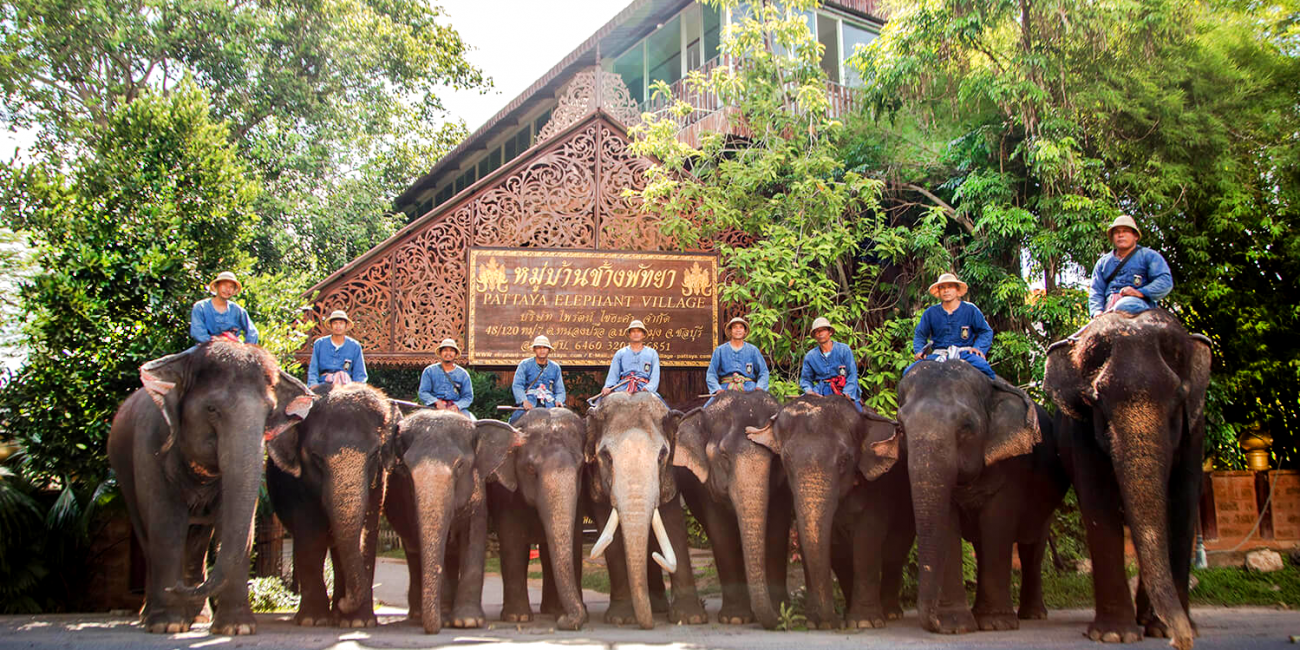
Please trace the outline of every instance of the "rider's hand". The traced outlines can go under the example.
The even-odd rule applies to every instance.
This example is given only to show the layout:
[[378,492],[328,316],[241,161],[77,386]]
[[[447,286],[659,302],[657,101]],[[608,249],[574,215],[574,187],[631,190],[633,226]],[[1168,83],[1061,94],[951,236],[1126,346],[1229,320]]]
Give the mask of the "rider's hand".
[[972,348],[972,352],[982,358],[986,358],[986,356],[981,350],[974,348]]
[[530,410],[534,407],[531,401],[525,400],[523,403],[522,408],[526,411]]
[[805,394],[812,395],[818,395],[818,394],[815,390],[809,389],[805,391]]
[[607,396],[614,391],[612,390],[614,389],[606,387],[608,388],[603,388],[600,394],[602,397]]
[[1143,298],[1145,297],[1140,291],[1132,287],[1125,287],[1120,291],[1120,295],[1125,296]]
[[454,413],[456,413],[460,411],[459,407],[455,403],[447,402],[446,405],[445,410],[448,410]]
[[918,352],[914,354],[914,359],[920,361],[924,356],[922,352]]

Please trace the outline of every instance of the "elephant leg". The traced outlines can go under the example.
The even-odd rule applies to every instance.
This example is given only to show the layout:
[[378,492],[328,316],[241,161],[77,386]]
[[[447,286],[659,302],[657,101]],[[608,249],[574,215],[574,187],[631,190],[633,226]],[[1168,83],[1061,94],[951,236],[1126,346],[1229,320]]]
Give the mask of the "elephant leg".
[[979,540],[977,547],[977,594],[972,611],[981,630],[990,631],[1012,630],[1019,629],[1019,621],[1012,603],[1010,586],[1012,550],[1015,540],[1016,527],[1014,523],[1015,514],[1021,511],[1020,499],[1010,499],[1006,493],[995,497],[978,515],[978,526],[975,532]]
[[[189,534],[186,542],[185,557],[185,584],[192,586],[201,584],[206,576],[206,561],[213,533],[213,526],[209,524],[189,525]],[[203,615],[203,601],[195,601],[187,604],[187,614],[192,622],[197,623],[209,622],[209,617]]]
[[850,542],[852,548],[853,580],[845,622],[848,629],[879,628],[886,626],[886,619],[881,600],[881,578],[884,561],[885,538],[888,530],[883,519],[869,509],[855,524]]
[[177,544],[175,540],[188,539],[189,526],[187,509],[182,505],[178,507],[174,504],[159,504],[152,509],[148,521],[148,540],[146,544],[147,579],[146,590],[146,603],[142,615],[142,622],[148,632],[169,634],[189,631],[193,620],[192,605],[188,600],[170,590],[184,578],[186,562],[186,544]]
[[512,509],[497,517],[497,529],[500,546],[500,566],[503,585],[503,606],[500,619],[507,622],[524,622],[531,621],[533,616],[527,586],[527,579],[529,548],[527,531],[517,510]]
[[[1195,622],[1191,621],[1188,590],[1195,532],[1195,525],[1203,481],[1202,469],[1199,463],[1188,462],[1189,457],[1202,455],[1203,451],[1194,454],[1183,448],[1172,473],[1168,491],[1169,507],[1168,512],[1169,526],[1170,564],[1173,581],[1183,608],[1196,633]],[[1140,583],[1137,602],[1137,622],[1145,628],[1146,637],[1167,638],[1171,635],[1164,622],[1156,616],[1144,585]]]
[[740,625],[754,622],[747,585],[739,529],[735,514],[731,512],[722,512],[723,506],[715,504],[705,504],[697,512],[705,513],[701,519],[702,523],[707,519],[705,526],[712,547],[714,560],[722,591],[722,605],[717,617],[720,623]]
[[451,626],[458,628],[482,628],[486,622],[482,606],[482,596],[487,535],[487,519],[486,506],[480,506],[476,512],[472,513],[463,532],[460,547],[459,579],[456,590],[455,605],[451,613]]
[[[616,534],[604,553],[604,560],[610,581],[610,603],[605,615],[605,622],[613,625],[634,624],[636,620],[631,600],[630,586],[624,545],[621,534]],[[610,516],[610,509],[606,507],[596,507],[597,529],[604,530]]]
[[[363,525],[362,546],[360,550],[362,555],[364,584],[360,590],[361,598],[351,612],[343,612],[337,608],[337,597],[347,593],[336,588],[335,608],[338,616],[337,621],[340,626],[353,628],[376,627],[378,623],[374,610],[373,591],[375,563],[377,551],[378,521],[383,490],[381,485],[376,485],[371,491]],[[346,573],[337,562],[334,569],[336,577]]]
[[884,556],[881,572],[880,597],[886,620],[900,620],[904,617],[900,599],[903,573],[916,537],[914,517],[910,504],[910,496],[904,493],[904,500],[898,503],[888,520],[883,552]]
[[451,613],[455,603],[456,594],[459,592],[460,572],[464,550],[462,546],[464,542],[461,532],[464,526],[463,522],[453,524],[448,532],[448,537],[444,554],[442,586],[440,592],[441,613],[444,620],[444,626],[451,626]]
[[788,489],[774,487],[771,493],[768,517],[765,553],[766,564],[765,568],[768,584],[768,592],[772,608],[780,612],[782,606],[791,603],[787,585],[787,576],[789,565],[789,553],[790,533],[793,515],[793,497]]
[[[664,581],[663,572],[654,562],[647,562],[647,583],[652,612],[657,613],[668,613],[670,606],[667,588]],[[649,540],[647,552],[659,550],[654,540]]]
[[422,624],[423,600],[423,560],[419,542],[414,539],[402,538],[402,545],[408,568],[408,622]]
[[1087,636],[1095,641],[1132,643],[1142,640],[1144,630],[1136,624],[1136,614],[1125,571],[1124,524],[1118,483],[1110,460],[1092,439],[1092,430],[1073,423],[1075,431],[1067,433],[1072,449],[1075,478],[1074,483],[1087,533],[1088,544],[1093,566],[1093,580],[1096,608],[1095,620],[1088,627]]
[[672,600],[669,616],[670,623],[694,625],[708,623],[708,617],[695,585],[683,509],[678,499],[675,498],[659,508],[664,527],[676,555],[677,563],[676,571],[672,575]]
[[540,609],[541,613],[554,616],[558,616],[564,613],[563,607],[559,601],[558,591],[556,585],[556,577],[553,572],[553,567],[551,555],[552,551],[542,535],[537,537],[539,549],[539,559],[542,567],[543,579],[542,599]]
[[1043,536],[1037,540],[1017,543],[1017,551],[1020,561],[1022,582],[1020,592],[1020,602],[1018,617],[1023,620],[1044,619],[1048,616],[1043,594],[1042,571],[1042,563],[1047,545],[1046,540],[1047,531],[1044,530]]

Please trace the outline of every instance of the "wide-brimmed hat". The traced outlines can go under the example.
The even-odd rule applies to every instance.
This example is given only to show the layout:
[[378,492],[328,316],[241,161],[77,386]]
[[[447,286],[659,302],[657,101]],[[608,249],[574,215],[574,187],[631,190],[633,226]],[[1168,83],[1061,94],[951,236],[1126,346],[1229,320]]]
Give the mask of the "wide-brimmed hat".
[[459,354],[461,351],[455,340],[451,338],[445,338],[439,345],[436,350],[436,352],[440,353],[442,349],[449,347],[453,349]]
[[958,286],[958,297],[965,296],[968,291],[968,285],[952,273],[943,273],[929,288],[929,293],[938,299],[939,295],[939,287],[944,284],[954,284]]
[[819,317],[814,320],[810,329],[810,334],[815,332],[819,329],[825,328],[830,330],[833,335],[835,333],[835,329],[827,318],[823,317]]
[[326,320],[326,323],[331,323],[336,320],[343,320],[352,325],[352,321],[344,310],[335,310],[331,312]]
[[550,342],[548,337],[544,335],[537,335],[532,342],[530,348],[543,347],[553,350],[554,349]]
[[749,323],[742,317],[737,316],[731,319],[725,326],[724,331],[729,333],[733,325],[738,324],[742,324],[745,328],[747,335],[751,328]]
[[625,330],[625,334],[634,329],[639,329],[648,334],[648,332],[645,327],[641,320],[637,319],[633,319],[629,324]]
[[235,286],[235,293],[239,293],[242,289],[242,285],[236,277],[234,273],[229,271],[222,271],[208,284],[208,290],[215,295],[217,293],[216,286],[219,282],[228,281],[233,282]]
[[1130,215],[1120,215],[1107,227],[1107,232],[1108,238],[1112,235],[1115,228],[1122,227],[1127,227],[1133,230],[1140,239],[1142,234],[1135,221]]

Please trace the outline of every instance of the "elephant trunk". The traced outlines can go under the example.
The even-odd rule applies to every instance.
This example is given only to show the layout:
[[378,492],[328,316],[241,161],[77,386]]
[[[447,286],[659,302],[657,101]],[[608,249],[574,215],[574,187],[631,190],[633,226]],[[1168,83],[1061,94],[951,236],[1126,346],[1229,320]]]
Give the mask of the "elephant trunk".
[[[1127,518],[1138,557],[1140,579],[1156,613],[1168,626],[1172,646],[1185,650],[1192,647],[1194,632],[1174,585],[1171,571],[1168,534],[1169,522],[1167,509],[1168,485],[1171,469],[1169,460],[1142,442],[1151,436],[1149,432],[1122,431],[1112,423],[1111,437],[1113,461]],[[1125,419],[1121,416],[1111,420]]]
[[444,578],[446,548],[454,513],[454,478],[449,467],[425,467],[412,470],[416,499],[416,514],[418,519],[423,579],[422,590],[422,624],[426,633],[434,634],[440,632],[442,621],[441,597]]
[[615,481],[611,495],[612,511],[610,524],[605,531],[612,537],[613,527],[621,529],[629,575],[629,583],[635,618],[642,629],[652,629],[653,619],[648,590],[647,565],[648,544],[652,514],[656,509],[660,489],[658,476],[654,464],[638,463],[632,458],[624,457],[616,464]]
[[[937,631],[944,627],[940,617],[942,611],[966,606],[964,587],[962,580],[961,538],[957,512],[952,500],[952,489],[957,477],[955,464],[948,465],[949,470],[944,472],[941,458],[922,452],[909,454],[909,473],[911,477],[913,508],[917,533],[918,580],[919,584],[917,605],[922,625],[926,630]],[[916,466],[923,461],[925,466]]]
[[837,623],[833,592],[831,565],[831,543],[833,519],[837,504],[835,487],[825,474],[825,469],[817,468],[816,472],[806,472],[796,477],[792,476],[791,484],[798,521],[800,546],[808,582],[807,586],[809,600],[806,610],[810,625],[822,629],[832,629]]
[[577,501],[580,488],[580,473],[577,467],[557,467],[546,472],[537,506],[551,555],[552,571],[557,583],[557,591],[567,619],[559,621],[559,628],[578,630],[585,621],[586,616],[573,562],[575,526],[577,518]]
[[325,505],[334,542],[331,552],[337,552],[345,575],[345,594],[337,603],[339,611],[346,615],[355,614],[366,600],[365,593],[372,588],[363,547],[370,493],[366,472],[366,457],[361,451],[345,447],[328,458],[326,470],[328,488]]
[[260,423],[237,429],[237,434],[218,437],[218,461],[221,472],[220,514],[218,524],[219,544],[213,569],[204,582],[194,588],[179,584],[172,590],[183,597],[202,599],[225,589],[229,581],[237,581],[246,596],[253,523],[262,476],[262,464],[249,459],[261,459],[264,453],[262,431]]
[[772,454],[765,450],[755,449],[748,453],[742,454],[736,460],[734,478],[729,487],[730,498],[736,512],[752,612],[765,629],[775,629],[778,623],[778,617],[773,605],[768,588],[768,577],[766,573],[766,544],[767,522],[771,488],[771,474]]

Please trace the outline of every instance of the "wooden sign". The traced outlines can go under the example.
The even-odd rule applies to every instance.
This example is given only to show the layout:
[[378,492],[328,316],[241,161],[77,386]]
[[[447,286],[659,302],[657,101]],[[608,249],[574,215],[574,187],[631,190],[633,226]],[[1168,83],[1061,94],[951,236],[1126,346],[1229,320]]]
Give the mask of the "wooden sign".
[[536,335],[546,335],[554,347],[551,357],[564,365],[608,367],[614,353],[629,342],[624,330],[632,319],[641,319],[647,330],[646,344],[658,352],[662,366],[708,366],[719,328],[717,294],[717,256],[710,254],[471,248],[469,252],[469,283],[467,356],[472,365],[513,365],[532,355],[531,343]]

